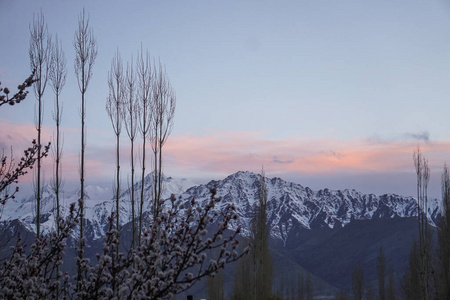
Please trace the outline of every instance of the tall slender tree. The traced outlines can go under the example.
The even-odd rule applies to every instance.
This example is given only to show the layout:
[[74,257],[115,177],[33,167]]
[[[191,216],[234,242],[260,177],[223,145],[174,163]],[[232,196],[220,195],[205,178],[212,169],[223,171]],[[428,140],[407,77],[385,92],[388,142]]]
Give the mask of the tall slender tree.
[[365,287],[364,284],[364,271],[362,263],[358,262],[355,266],[352,273],[352,287],[353,295],[355,300],[361,300],[363,296]]
[[130,140],[130,156],[131,178],[131,191],[130,198],[132,213],[131,212],[132,232],[132,238],[131,247],[134,248],[136,240],[136,222],[135,199],[135,155],[134,144],[136,137],[138,125],[138,118],[140,111],[136,95],[136,91],[135,74],[133,66],[133,58],[131,58],[131,63],[127,63],[126,73],[124,103],[124,122],[127,133]]
[[[60,193],[63,185],[62,176],[62,168],[61,164],[63,145],[63,139],[60,128],[62,117],[63,106],[60,100],[60,96],[62,89],[65,85],[67,72],[65,55],[62,48],[62,44],[57,35],[56,36],[51,51],[51,62],[49,74],[50,83],[55,95],[55,99],[53,115],[53,120],[55,121],[56,131],[54,138],[53,149],[52,154],[54,162],[54,171],[51,186],[55,195],[55,201],[56,215],[55,226],[58,237],[61,233],[61,227],[58,223],[62,220],[61,213],[61,208]],[[60,278],[60,266],[56,265],[56,277]]]
[[338,291],[335,297],[335,300],[347,300],[348,298],[347,292],[346,291],[342,289],[343,290]]
[[366,289],[366,300],[373,300],[375,299],[373,287],[372,286],[368,286]]
[[41,211],[42,183],[41,173],[41,136],[43,117],[43,96],[45,91],[48,78],[51,52],[51,37],[48,31],[44,16],[41,9],[39,14],[33,16],[33,22],[30,26],[30,45],[29,49],[30,65],[32,72],[34,72],[37,80],[33,87],[38,102],[36,112],[36,117],[37,143],[38,147],[37,160],[37,166],[35,182],[36,212],[36,234],[39,239],[40,233]]
[[255,224],[256,228],[254,236],[254,253],[255,257],[254,262],[255,282],[254,286],[256,299],[269,299],[272,295],[272,287],[273,265],[272,259],[269,247],[269,243],[270,229],[267,223],[267,206],[268,198],[265,173],[263,168],[261,171],[258,192],[258,196],[259,204],[256,210]]
[[[56,204],[56,221],[59,222],[61,216],[60,212],[61,204],[60,197],[60,193],[62,185],[62,177],[61,175],[62,171],[61,164],[63,144],[63,139],[60,128],[62,116],[63,106],[60,100],[60,94],[66,82],[67,71],[65,54],[62,48],[62,44],[57,35],[56,35],[54,43],[52,47],[51,62],[51,66],[49,74],[50,83],[55,95],[55,101],[53,115],[56,127],[56,133],[54,139],[55,139],[53,151],[54,167],[54,171],[53,180],[51,185],[55,194]],[[59,235],[59,226],[56,226],[58,233]]]
[[262,170],[260,177],[258,189],[258,205],[255,205],[250,239],[251,243],[250,253],[241,262],[237,270],[236,278],[244,282],[243,283],[235,281],[235,285],[233,295],[233,299],[269,299],[273,296],[272,289],[273,264],[269,246],[269,227],[267,223],[267,201],[268,197],[264,170]]
[[224,270],[220,270],[213,276],[208,277],[207,285],[208,297],[209,300],[223,300],[225,299],[224,292]]
[[423,300],[422,294],[421,281],[420,269],[421,271],[421,260],[419,247],[418,242],[414,241],[410,252],[409,259],[409,263],[407,268],[405,271],[401,284],[401,288],[405,299],[412,300]]
[[159,205],[163,186],[163,179],[162,150],[172,130],[176,104],[176,95],[171,85],[165,69],[159,61],[159,67],[155,68],[153,86],[153,97],[152,106],[153,114],[150,138],[154,156],[153,158],[154,162],[153,177],[154,180],[153,185],[154,189],[153,194],[153,214],[155,219],[157,217],[160,209]]
[[[116,220],[116,229],[120,231],[120,205],[119,201],[120,193],[120,138],[123,120],[124,86],[125,82],[124,81],[123,64],[118,49],[111,63],[111,69],[108,75],[108,79],[109,93],[106,104],[106,110],[111,122],[116,138],[116,176],[114,196],[115,196],[116,208],[115,216]],[[117,243],[117,248],[119,247],[119,243]]]
[[297,299],[300,300],[304,300],[305,296],[305,294],[304,279],[302,275],[298,275],[297,284]]
[[450,299],[450,177],[447,165],[445,163],[441,177],[442,197],[443,216],[438,227],[438,238],[437,261],[438,261],[437,268],[437,279],[436,287],[439,299]]
[[[80,196],[79,203],[81,212],[80,215],[80,227],[79,259],[83,259],[83,250],[85,242],[84,233],[84,205],[85,194],[84,190],[85,172],[85,148],[86,144],[85,129],[86,107],[85,95],[93,73],[93,67],[98,53],[96,40],[92,28],[89,27],[89,16],[86,16],[84,7],[83,10],[80,14],[78,20],[78,28],[75,33],[74,39],[75,57],[74,68],[78,83],[79,89],[81,93],[81,108],[80,112],[81,118],[81,142],[80,165]],[[79,263],[78,266],[78,271],[77,282],[80,283],[81,277],[81,268]]]
[[413,154],[413,159],[415,167],[417,179],[417,209],[418,217],[419,239],[418,245],[420,256],[420,285],[423,299],[428,300],[430,297],[431,292],[430,287],[431,274],[432,270],[431,261],[431,235],[429,230],[427,217],[428,207],[428,198],[427,194],[430,172],[427,159],[423,155],[419,147]]
[[393,267],[391,266],[388,278],[388,281],[386,293],[387,294],[386,297],[387,300],[395,300],[396,298],[395,287],[395,283]]
[[380,300],[384,300],[386,299],[385,278],[386,274],[385,265],[385,257],[384,252],[382,247],[380,247],[379,253],[377,259],[377,265],[378,285],[379,298]]
[[314,296],[313,284],[310,276],[308,274],[306,281],[306,299],[309,300],[313,300]]
[[[251,253],[247,253],[239,262],[235,270],[232,297],[233,300],[241,300],[254,299],[253,290],[253,284],[252,269],[253,263],[252,261],[253,257]],[[248,240],[245,240],[241,247],[242,247],[242,252],[245,252],[245,249],[249,249],[250,245]]]
[[150,56],[148,50],[144,53],[142,46],[139,53],[138,51],[137,62],[137,92],[136,96],[140,107],[139,122],[139,131],[141,135],[142,141],[141,166],[142,173],[141,174],[141,184],[139,208],[139,212],[138,245],[140,245],[143,226],[143,207],[145,199],[144,198],[144,186],[146,162],[146,141],[149,136],[150,128],[153,116],[151,103],[152,99],[152,87],[153,79],[152,68],[150,60]]

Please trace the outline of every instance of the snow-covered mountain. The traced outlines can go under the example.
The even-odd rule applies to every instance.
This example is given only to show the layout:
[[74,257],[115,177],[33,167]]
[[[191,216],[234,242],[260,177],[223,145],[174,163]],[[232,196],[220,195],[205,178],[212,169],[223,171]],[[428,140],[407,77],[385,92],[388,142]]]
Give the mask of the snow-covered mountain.
[[[377,218],[417,217],[417,201],[411,197],[404,197],[392,194],[377,196],[373,194],[364,194],[354,190],[332,190],[326,189],[315,191],[295,183],[276,178],[265,178],[268,195],[268,219],[270,223],[272,237],[285,241],[292,230],[295,232],[306,229],[331,228],[340,228],[346,226],[353,220],[367,220]],[[250,228],[252,209],[258,201],[258,188],[261,179],[261,175],[248,172],[237,172],[220,181],[212,181],[205,185],[200,185],[189,189],[183,194],[183,198],[189,199],[193,197],[200,201],[206,201],[209,196],[209,188],[216,187],[218,196],[222,197],[224,203],[232,202],[236,204],[238,214],[244,229]],[[429,199],[428,208],[428,216],[430,224],[435,225],[440,213],[440,206],[437,199]]]
[[[301,230],[327,228],[332,229],[344,227],[354,220],[367,220],[372,219],[412,217],[417,215],[417,205],[414,198],[390,194],[378,196],[371,194],[363,194],[354,190],[332,190],[326,189],[315,191],[295,183],[285,181],[279,178],[265,178],[268,195],[268,218],[271,225],[271,234],[275,239],[286,241],[288,236]],[[221,205],[234,201],[245,234],[249,227],[254,206],[258,203],[258,189],[261,178],[259,174],[248,172],[237,172],[222,180],[212,181],[205,185],[195,185],[187,179],[177,180],[171,177],[164,178],[163,198],[167,198],[173,193],[187,201],[193,198],[200,202],[209,200],[210,195],[210,188],[215,187],[217,191],[217,196],[223,197]],[[92,231],[86,234],[94,239],[102,238],[107,227],[107,218],[115,208],[111,190],[94,186],[88,186],[86,200],[86,227]],[[20,219],[30,230],[34,230],[34,195],[19,200],[15,199],[9,202],[5,208],[1,217],[2,220]],[[45,188],[42,200],[42,213],[43,217],[42,228],[44,232],[54,226],[55,198],[50,188]],[[123,225],[131,221],[131,188],[121,193],[120,223]],[[430,224],[435,225],[440,211],[440,206],[437,199],[429,199],[428,216]],[[144,199],[151,199],[153,178],[151,173],[144,178]],[[79,197],[79,191],[63,194],[63,202],[66,208],[70,202],[76,202]],[[142,182],[137,182],[134,187],[137,198],[141,190]],[[150,211],[151,204],[148,200],[145,204],[144,211]]]

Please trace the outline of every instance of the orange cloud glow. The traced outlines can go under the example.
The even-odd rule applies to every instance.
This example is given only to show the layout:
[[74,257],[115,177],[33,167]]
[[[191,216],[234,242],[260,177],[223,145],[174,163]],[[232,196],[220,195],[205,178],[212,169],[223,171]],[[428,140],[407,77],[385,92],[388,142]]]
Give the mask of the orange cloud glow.
[[[347,140],[327,139],[307,140],[300,137],[295,137],[277,140],[263,138],[263,133],[255,132],[231,132],[227,131],[211,135],[187,135],[171,137],[166,146],[166,154],[172,166],[178,169],[184,168],[206,172],[213,172],[230,173],[240,170],[258,171],[263,165],[267,171],[309,174],[322,174],[383,172],[396,171],[411,171],[413,167],[412,160],[412,154],[418,145],[416,141],[376,141],[360,138]],[[422,150],[429,159],[431,167],[435,166],[441,168],[445,157],[450,151],[450,141],[440,141],[421,145]]]

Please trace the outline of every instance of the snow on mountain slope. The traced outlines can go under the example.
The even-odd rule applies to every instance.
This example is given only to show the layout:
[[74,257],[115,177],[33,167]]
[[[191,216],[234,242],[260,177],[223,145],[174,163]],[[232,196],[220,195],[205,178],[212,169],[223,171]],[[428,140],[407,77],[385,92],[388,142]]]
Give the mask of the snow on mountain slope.
[[[354,219],[361,220],[376,218],[411,217],[417,215],[417,205],[414,198],[388,194],[380,196],[363,194],[354,190],[333,191],[328,189],[313,191],[300,185],[277,178],[266,178],[266,185],[268,192],[268,219],[271,225],[271,236],[285,241],[291,230],[344,227]],[[222,197],[224,203],[235,202],[243,229],[250,228],[252,209],[258,201],[258,190],[260,175],[248,172],[237,172],[220,181],[211,181],[205,186],[200,186],[189,189],[183,194],[183,198],[187,200],[193,197],[200,201],[205,201],[209,196],[209,188],[216,186],[218,196]],[[438,201],[430,198],[428,212],[429,222],[434,226],[440,211]]]
[[[85,217],[87,225],[93,231],[89,234],[95,239],[103,237],[108,225],[108,217],[116,208],[112,189],[91,185],[85,186]],[[5,221],[11,221],[17,219],[23,222],[27,228],[33,232],[36,231],[35,225],[36,197],[33,195],[20,199],[10,199],[5,206],[0,216],[0,220]],[[44,186],[41,201],[41,212],[42,218],[41,225],[41,229],[44,233],[54,228],[55,224],[56,208],[56,198],[53,191],[49,186]],[[177,180],[171,177],[164,178],[163,198],[168,198],[172,193],[176,194],[180,194],[189,187],[195,186],[194,183],[184,178]],[[120,222],[122,225],[131,221],[131,189],[128,189],[120,195]],[[71,203],[77,203],[80,196],[80,190],[73,190],[75,191],[62,192],[60,197],[61,201],[61,215],[65,215],[66,211]],[[149,173],[144,179],[144,199],[150,200],[151,196],[153,179],[152,173]],[[139,181],[135,186],[135,198],[136,204],[141,190],[141,182]],[[149,211],[151,206],[149,201],[145,201],[144,211]]]
[[[35,223],[36,199],[34,195],[33,195],[20,199],[10,199],[5,206],[1,219],[1,220],[5,221],[17,219],[21,220],[30,230],[35,231]],[[56,208],[56,198],[53,190],[48,186],[44,186],[42,191],[41,206],[41,212],[42,218],[41,229],[44,233],[54,228],[55,224]],[[105,200],[110,197],[111,193],[110,189],[97,186],[86,186],[85,191],[86,207],[86,211],[88,211],[93,207],[109,200]],[[71,202],[76,204],[80,196],[80,191],[78,190],[65,192],[63,190],[60,195],[60,212],[63,217]]]
[[[414,198],[388,194],[378,196],[371,194],[363,194],[354,190],[339,190],[335,191],[327,189],[315,191],[295,183],[285,181],[279,178],[265,178],[268,195],[268,219],[271,225],[271,235],[275,238],[285,241],[291,232],[321,228],[339,228],[347,225],[353,220],[363,220],[377,218],[411,217],[417,215],[417,205]],[[244,234],[248,233],[254,207],[258,202],[258,187],[260,183],[260,175],[249,172],[237,172],[222,180],[212,181],[205,185],[195,185],[187,179],[178,180],[168,177],[164,179],[163,198],[168,198],[172,193],[178,195],[185,201],[189,201],[194,198],[201,202],[209,200],[210,195],[210,188],[215,187],[222,200],[218,208],[230,202],[235,204],[243,230]],[[87,186],[87,191],[85,215],[87,226],[91,232],[86,235],[96,239],[104,237],[104,232],[108,225],[107,218],[115,208],[112,190],[94,186]],[[19,219],[34,231],[34,195],[21,200],[13,199],[5,208],[1,220],[10,220]],[[43,230],[45,232],[54,226],[54,196],[50,189],[45,188],[42,200]],[[123,225],[131,221],[131,189],[127,189],[120,196],[120,223]],[[153,178],[151,173],[144,178],[144,211],[149,213],[151,206]],[[435,199],[430,199],[428,213],[429,222],[434,226],[440,212],[439,201]],[[65,207],[72,202],[76,202],[79,197],[79,190],[71,193],[64,194]],[[142,182],[134,184],[136,209],[141,190]]]

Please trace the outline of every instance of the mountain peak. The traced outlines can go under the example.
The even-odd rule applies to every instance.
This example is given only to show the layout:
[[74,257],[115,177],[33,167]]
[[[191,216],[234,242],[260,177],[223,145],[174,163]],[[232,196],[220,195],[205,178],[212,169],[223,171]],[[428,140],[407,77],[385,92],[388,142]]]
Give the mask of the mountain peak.
[[[368,220],[374,218],[417,217],[417,204],[414,198],[388,194],[377,196],[373,194],[364,194],[353,189],[333,190],[327,188],[315,191],[292,182],[285,181],[278,177],[270,178],[266,177],[266,186],[268,190],[268,219],[270,223],[272,236],[285,241],[291,230],[308,230],[318,228],[329,228],[342,227],[347,225],[354,220]],[[223,202],[232,202],[236,205],[242,228],[250,228],[252,209],[258,202],[258,190],[260,175],[246,171],[240,171],[226,177],[222,180],[209,182],[208,186],[214,185]],[[184,196],[186,200],[194,197],[201,202],[209,197],[207,189],[200,186],[190,190]],[[438,200],[430,200],[429,209],[427,213],[430,223],[434,225],[439,215]]]

